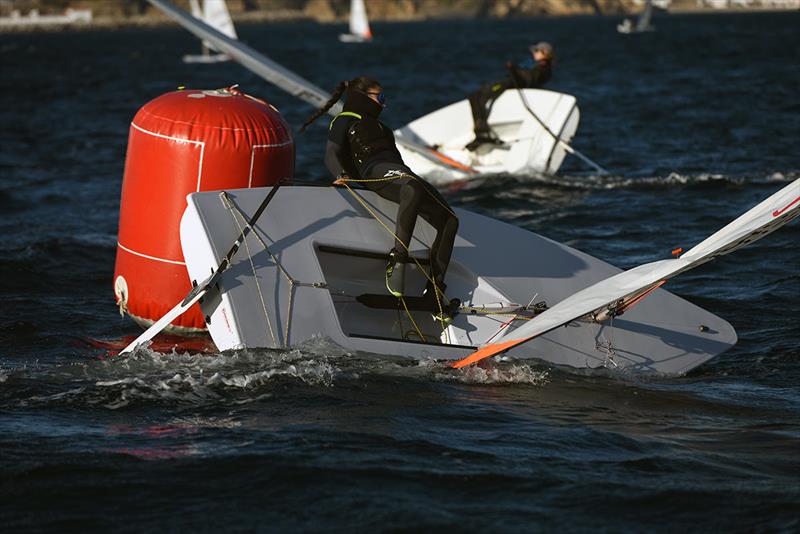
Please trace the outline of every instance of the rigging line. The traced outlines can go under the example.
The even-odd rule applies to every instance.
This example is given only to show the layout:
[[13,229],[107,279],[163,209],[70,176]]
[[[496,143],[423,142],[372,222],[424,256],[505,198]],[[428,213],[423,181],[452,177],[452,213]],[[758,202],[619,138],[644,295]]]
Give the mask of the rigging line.
[[[260,235],[257,229],[247,224],[251,232],[261,245],[272,260],[285,277],[289,283],[297,286],[321,289],[327,290],[340,296],[356,298],[356,295],[351,295],[340,289],[331,287],[325,282],[303,282],[290,275],[287,270],[273,253]],[[244,218],[247,225],[246,214],[226,195],[230,204],[230,208],[236,210],[240,217]]]
[[556,142],[556,144],[561,144],[567,152],[574,155],[589,165],[602,174],[608,175],[610,173],[595,162],[573,147],[550,129],[529,106],[527,99],[519,85],[513,71],[510,76],[517,91],[519,97],[523,105],[528,112]]
[[[245,248],[247,253],[249,262],[253,273],[253,277],[255,281],[257,290],[268,329],[275,347],[279,346],[276,339],[265,303],[256,271],[252,258],[247,239],[244,239]],[[241,236],[245,229],[240,224],[235,211],[229,208],[229,210],[235,223],[239,230]],[[222,193],[221,195],[224,205],[226,204],[225,200],[228,196],[222,197]]]
[[614,358],[616,354],[613,341],[614,335],[614,327],[613,323],[614,317],[612,316],[609,322],[609,338],[606,337],[603,331],[604,328],[603,324],[599,325],[599,329],[598,333],[602,340],[596,344],[596,349],[605,352],[605,357],[603,362],[603,366],[610,369],[609,364],[617,369],[618,365]]
[[421,331],[414,319],[407,306],[403,297],[398,298],[402,304],[405,311],[415,329],[417,334],[423,342],[427,342],[427,340]]
[[413,255],[408,247],[397,236],[377,215],[361,197],[345,182],[341,182],[356,199],[387,232],[395,238],[396,242],[400,243],[417,266],[421,273],[431,282],[439,311],[439,319],[444,332],[449,343],[449,336],[446,332],[444,321],[444,315],[441,301],[439,296],[440,292],[438,286],[428,273],[424,270],[418,260]]
[[281,272],[286,278],[289,283],[295,283],[296,281],[282,265],[275,255],[271,251],[267,245],[258,233],[255,228],[248,223],[246,216],[242,211],[232,200],[225,191],[219,193],[229,210],[234,210],[242,218],[245,225],[249,228],[251,233],[253,234]]
[[[288,296],[287,301],[286,324],[284,334],[284,345],[289,346],[289,336],[292,319],[293,304],[295,293],[295,287],[298,283],[288,272],[282,265],[271,251],[254,227],[248,223],[244,213],[231,200],[224,191],[221,194],[226,201],[229,208],[235,219],[237,214],[241,217],[244,222],[250,229],[251,234],[254,235],[265,251],[271,258],[277,267],[285,277],[289,286],[287,292]],[[263,305],[263,299],[254,266],[253,271],[260,297]],[[317,284],[300,284],[304,286],[317,287]]]
[[[349,177],[342,177],[338,179],[342,182],[369,183],[389,181],[393,181],[402,178],[408,178],[420,181],[419,177],[412,174],[402,173],[398,175],[388,177],[365,179],[356,179]],[[455,217],[456,215],[452,209],[448,205],[442,204],[442,202],[426,188],[424,188],[426,193],[438,203],[443,208]]]
[[[371,182],[387,182],[395,180],[399,178],[410,178],[416,180],[420,179],[412,174],[403,173],[396,176],[392,176],[380,178],[357,178],[344,177],[338,179],[353,195],[370,214],[376,220],[394,237],[397,242],[401,244],[411,257],[411,251],[389,227],[384,224],[380,219],[351,187],[346,182],[362,183]],[[443,204],[426,188],[423,188],[427,194],[454,217],[457,217],[455,213],[450,207]],[[431,277],[426,275],[427,280],[434,286],[438,292],[438,287]],[[412,258],[422,272],[426,272],[413,255]],[[430,253],[430,247],[428,247],[428,253]]]
[[497,331],[485,342],[487,344],[499,334],[515,320],[516,316],[514,316],[509,319],[501,325]]
[[[272,252],[258,232],[255,227],[249,224],[246,216],[227,194],[224,190],[220,195],[226,205],[239,225],[236,215],[237,213],[241,218],[245,225],[249,228],[251,233],[257,240],[276,266],[285,277],[289,286],[288,291],[286,323],[284,334],[284,341],[288,347],[290,330],[293,317],[292,313],[293,309],[296,286],[328,290],[329,292],[355,299],[356,297],[338,289],[330,287],[327,283],[323,282],[309,283],[300,281],[291,276],[286,269],[278,259]],[[266,310],[254,266],[253,267],[254,276],[258,289],[260,298],[262,299],[262,306]],[[272,335],[272,329],[270,324],[270,332]],[[274,334],[273,336],[273,343],[275,343]],[[252,258],[250,258],[252,267]]]

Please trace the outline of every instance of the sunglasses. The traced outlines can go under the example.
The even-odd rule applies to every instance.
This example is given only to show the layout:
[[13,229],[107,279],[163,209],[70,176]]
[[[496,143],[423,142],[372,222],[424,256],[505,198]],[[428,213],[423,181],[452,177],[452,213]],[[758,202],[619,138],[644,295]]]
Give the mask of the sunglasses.
[[368,92],[365,94],[372,95],[376,95],[378,103],[382,105],[385,103],[386,99],[384,92]]

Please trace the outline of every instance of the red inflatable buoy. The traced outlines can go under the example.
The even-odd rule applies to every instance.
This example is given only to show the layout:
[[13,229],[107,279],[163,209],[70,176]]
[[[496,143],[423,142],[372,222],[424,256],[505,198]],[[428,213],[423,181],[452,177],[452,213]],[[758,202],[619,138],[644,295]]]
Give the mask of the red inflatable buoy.
[[[179,224],[186,205],[185,195],[198,191],[266,186],[294,175],[294,144],[290,128],[273,106],[231,88],[211,91],[190,90],[171,92],[152,100],[139,110],[131,123],[122,189],[114,287],[118,307],[143,326],[151,324],[184,298],[191,288],[180,245]],[[191,332],[206,329],[199,306],[195,306],[172,323],[172,332]]]

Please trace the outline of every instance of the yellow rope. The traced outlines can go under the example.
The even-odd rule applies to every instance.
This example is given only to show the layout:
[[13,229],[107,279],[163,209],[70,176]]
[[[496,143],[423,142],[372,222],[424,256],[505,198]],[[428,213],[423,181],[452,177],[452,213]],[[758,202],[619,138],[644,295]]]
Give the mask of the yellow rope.
[[[400,240],[393,230],[391,230],[369,206],[346,182],[349,181],[358,181],[348,178],[342,179],[342,184],[374,218],[374,219],[380,223],[387,232],[395,238],[396,242],[400,243],[425,277],[430,281],[434,289],[434,293],[439,311],[439,319],[444,333],[449,344],[449,336],[444,321],[442,304],[439,296],[440,292],[437,284],[423,268],[422,266],[413,255],[407,245]],[[413,324],[413,319],[406,307],[406,311]],[[403,300],[403,305],[405,308],[405,303]]]
[[[402,178],[407,178],[419,181],[419,177],[412,174],[403,173],[401,174],[389,177],[362,179],[356,179],[348,177],[340,177],[339,179],[345,186],[344,182],[369,183],[391,181]],[[442,207],[455,217],[456,215],[448,205],[444,204],[434,195],[433,195],[425,188],[427,193]]]
[[[256,270],[249,247],[248,240],[244,238],[244,243],[253,276],[259,296],[262,308],[273,344],[277,348],[279,346],[275,336],[264,300]],[[236,215],[236,211],[231,209],[231,215],[241,235],[242,235],[244,231]]]
[[[288,346],[292,315],[295,285],[296,281],[286,270],[271,251],[259,234],[255,227],[249,225],[244,213],[226,196],[227,201],[233,217],[241,232],[242,228],[237,217],[237,213],[244,224],[250,227],[251,233],[258,241],[269,256],[286,279],[289,286],[288,293],[285,331],[284,334],[284,346]],[[253,274],[269,328],[271,334],[273,338],[273,343],[277,346],[263,298],[250,251],[245,239],[245,244],[247,251],[249,261],[253,270]]]
[[404,298],[400,296],[400,300],[404,308],[406,313],[415,329],[417,334],[423,342],[427,342],[427,340],[414,320],[412,315],[408,309]]

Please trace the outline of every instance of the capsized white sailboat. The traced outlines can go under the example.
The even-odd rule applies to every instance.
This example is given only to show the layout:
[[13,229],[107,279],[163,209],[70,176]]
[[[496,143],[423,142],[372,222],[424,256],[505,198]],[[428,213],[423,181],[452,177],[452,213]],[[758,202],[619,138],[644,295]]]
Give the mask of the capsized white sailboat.
[[[233,40],[238,38],[229,12],[225,0],[202,0],[202,8],[198,0],[189,0],[192,14],[196,18],[203,21],[207,24]],[[215,63],[231,60],[228,55],[219,51],[217,47],[206,40],[202,40],[202,54],[198,55],[185,55],[182,60],[187,63]]]
[[360,43],[372,41],[372,33],[369,25],[367,13],[364,0],[351,0],[351,4],[349,22],[349,33],[339,35],[339,41],[346,43]]
[[[497,174],[525,175],[557,172],[566,152],[590,162],[569,144],[578,126],[579,114],[574,96],[554,92],[527,89],[507,91],[496,101],[488,122],[504,142],[502,146],[490,147],[477,153],[470,153],[463,148],[473,138],[472,119],[468,101],[462,100],[426,115],[395,131],[396,139],[405,161],[416,173],[439,185],[454,181]],[[165,0],[148,0],[199,38],[207,41],[262,78],[315,107],[322,107],[327,101],[330,94],[246,45],[221,33],[203,22],[188,15]],[[341,105],[334,105],[328,113],[335,115],[341,111]]]
[[[735,345],[738,336],[725,320],[659,288],[669,278],[755,241],[800,215],[800,183],[797,179],[678,258],[650,263],[624,272],[593,257],[538,235],[465,210],[457,210],[460,226],[446,280],[449,297],[459,297],[462,302],[451,324],[442,324],[413,296],[398,300],[386,293],[383,274],[393,237],[386,229],[393,227],[398,206],[369,191],[299,186],[253,189],[189,194],[181,226],[181,241],[189,277],[200,282],[185,302],[200,299],[212,338],[219,350],[293,347],[314,337],[325,336],[347,350],[423,359],[454,360],[457,368],[506,351],[511,359],[540,360],[554,365],[591,369],[603,367],[665,375],[682,375]],[[419,218],[410,249],[416,259],[406,272],[405,292],[410,295],[420,294],[426,282],[426,252],[436,234],[432,227]],[[265,209],[272,195],[277,201]]]

